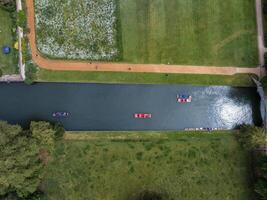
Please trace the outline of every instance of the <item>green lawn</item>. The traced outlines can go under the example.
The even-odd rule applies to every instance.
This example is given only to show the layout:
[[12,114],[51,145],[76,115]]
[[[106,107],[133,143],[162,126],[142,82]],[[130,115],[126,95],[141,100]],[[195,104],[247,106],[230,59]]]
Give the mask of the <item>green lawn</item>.
[[[132,63],[154,63],[219,66],[242,66],[254,67],[258,64],[257,47],[255,6],[255,0],[157,0],[111,0],[109,4],[98,1],[91,5],[83,0],[78,3],[74,0],[64,3],[58,0],[36,0],[35,5],[38,49],[44,54],[54,58],[106,60],[120,51],[120,61]],[[109,44],[109,40],[114,41]],[[116,37],[119,42],[115,41]]]
[[[3,74],[12,74],[16,72],[17,64],[16,57],[16,53],[14,49],[12,47],[14,46],[14,42],[12,34],[12,30],[13,26],[12,20],[9,13],[0,8],[0,22],[1,20],[0,27],[0,46],[1,50],[0,55],[0,69],[2,70]],[[12,49],[10,54],[8,55],[4,55],[2,52],[2,47],[7,45],[11,47]]]
[[[144,190],[151,190],[159,192],[165,195],[167,200],[251,200],[251,193],[248,182],[247,166],[248,166],[247,154],[243,152],[230,132],[211,134],[201,133],[189,134],[173,132],[167,133],[147,133],[148,135],[155,134],[158,136],[150,138],[144,133],[117,133],[117,138],[116,133],[112,133],[113,140],[104,133],[105,137],[101,136],[98,141],[97,136],[103,133],[93,133],[95,138],[81,141],[77,140],[65,140],[57,144],[55,158],[48,166],[44,182],[41,187],[51,200],[59,199],[80,200],[88,199],[97,200],[134,200],[138,193]],[[123,134],[129,135],[133,134],[139,136],[138,140],[131,138],[127,140],[120,140]],[[145,135],[143,139],[141,135]]]
[[171,0],[120,0],[120,14],[122,35],[123,55],[124,62],[141,63],[164,63],[177,64],[200,65],[233,66],[257,66],[257,57],[256,22],[255,7],[255,0]]
[[39,81],[64,82],[82,82],[105,83],[126,83],[149,84],[182,84],[205,85],[218,85],[241,86],[254,86],[250,78],[250,75],[245,74],[241,75],[228,76],[212,75],[203,75],[169,74],[147,73],[130,73],[108,72],[90,72],[68,71],[54,71],[39,69],[38,76]]

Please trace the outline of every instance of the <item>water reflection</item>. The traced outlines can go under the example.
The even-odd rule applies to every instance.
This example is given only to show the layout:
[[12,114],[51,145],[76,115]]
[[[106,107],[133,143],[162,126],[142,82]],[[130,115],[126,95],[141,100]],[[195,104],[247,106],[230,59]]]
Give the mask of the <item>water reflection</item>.
[[252,117],[251,119],[252,114],[252,110],[250,105],[249,104],[245,104],[241,102],[236,101],[236,100],[225,97],[226,98],[221,98],[216,101],[212,111],[216,115],[217,122],[217,126],[223,128],[231,129],[238,125],[246,123],[252,124],[253,122]]

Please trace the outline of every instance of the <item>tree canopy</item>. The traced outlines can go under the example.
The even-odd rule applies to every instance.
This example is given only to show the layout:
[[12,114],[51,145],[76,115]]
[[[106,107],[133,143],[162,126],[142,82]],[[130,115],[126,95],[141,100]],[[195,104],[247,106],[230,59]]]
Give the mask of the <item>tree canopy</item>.
[[1,7],[9,11],[15,11],[16,7],[16,0],[0,0],[0,7]]
[[45,122],[32,122],[29,130],[24,130],[18,125],[11,125],[4,121],[0,121],[0,192],[0,196],[6,195],[10,193],[15,193],[19,197],[26,197],[36,191],[43,177],[44,173],[44,168],[47,162],[46,156],[47,157],[53,153],[54,145],[54,134],[55,132],[53,128],[49,123]]
[[248,150],[252,150],[260,147],[264,145],[266,145],[266,136],[265,131],[263,128],[247,125],[243,125],[242,127],[241,125],[240,132],[239,130],[236,134],[238,142],[239,141],[243,148],[247,149]]

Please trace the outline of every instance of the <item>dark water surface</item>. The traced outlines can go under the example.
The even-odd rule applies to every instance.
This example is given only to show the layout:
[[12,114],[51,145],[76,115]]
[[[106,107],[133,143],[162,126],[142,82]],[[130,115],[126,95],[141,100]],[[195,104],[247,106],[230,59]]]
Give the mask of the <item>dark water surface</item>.
[[[59,120],[67,130],[180,130],[186,128],[194,128],[203,127],[231,129],[242,123],[257,124],[261,123],[259,104],[259,97],[255,88],[240,88],[213,86],[157,85],[131,85],[109,84],[84,84],[62,83],[40,83],[30,86],[21,83],[7,84],[2,83],[0,86],[0,119],[19,124],[26,125],[32,120],[38,120],[57,121],[52,117],[52,113],[56,111],[67,111],[71,114],[69,118]],[[186,104],[180,104],[176,102],[176,93],[183,93],[193,95],[192,103]],[[152,113],[153,119],[133,119],[133,113]]]

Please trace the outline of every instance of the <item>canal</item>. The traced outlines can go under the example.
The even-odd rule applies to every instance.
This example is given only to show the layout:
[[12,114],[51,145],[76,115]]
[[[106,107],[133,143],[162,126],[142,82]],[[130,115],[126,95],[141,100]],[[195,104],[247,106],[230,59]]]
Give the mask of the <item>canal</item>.
[[[67,130],[182,130],[186,128],[195,128],[202,127],[232,129],[243,123],[260,125],[261,123],[259,104],[260,99],[255,88],[239,88],[219,86],[199,86],[177,85],[132,85],[110,84],[85,84],[63,83],[39,83],[29,86],[22,83],[14,83],[10,84],[0,83],[0,120],[5,120],[11,123],[18,123],[26,127],[31,120],[44,120],[54,122],[58,121],[62,123]],[[176,96],[178,94],[189,94],[193,96],[192,103],[184,104],[177,103]],[[51,114],[56,111],[66,111],[70,113],[70,117],[63,119],[55,119]],[[152,113],[152,119],[134,119],[133,113]]]

